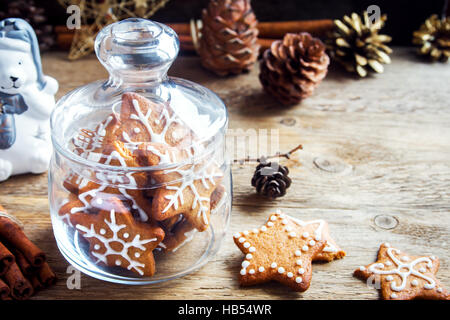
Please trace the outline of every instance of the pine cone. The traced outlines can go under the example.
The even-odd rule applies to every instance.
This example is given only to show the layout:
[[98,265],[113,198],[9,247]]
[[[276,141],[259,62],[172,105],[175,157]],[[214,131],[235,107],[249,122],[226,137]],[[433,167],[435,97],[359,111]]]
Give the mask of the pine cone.
[[38,7],[34,4],[36,3],[32,0],[19,0],[15,1],[11,1],[4,7],[4,11],[0,12],[0,20],[7,18],[21,18],[27,21],[33,28],[35,32],[38,39],[40,50],[43,51],[49,50],[55,43],[55,35],[53,31],[53,26],[46,23],[47,19],[44,8]]
[[284,196],[286,194],[286,190],[291,184],[291,180],[288,176],[289,172],[288,168],[277,163],[268,162],[270,163],[260,163],[256,168],[255,172],[251,181],[252,186],[256,187],[257,192],[266,196],[273,198]]
[[257,27],[257,21],[250,4],[250,0],[211,0],[207,9],[203,9],[202,16],[203,26],[201,31],[201,35],[199,47],[199,52],[203,66],[219,75],[236,74],[250,70],[257,59],[259,48],[257,41],[258,30]]
[[289,33],[284,36],[283,41],[274,41],[269,49],[264,52],[260,65],[261,68],[259,78],[266,92],[270,94],[286,105],[294,104],[311,95],[313,91],[316,87],[326,75],[329,62],[329,58],[325,52],[325,45],[318,39],[313,37],[308,33],[303,33],[297,34]]
[[421,46],[418,51],[419,55],[426,57],[433,61],[448,62],[450,55],[450,17],[439,19],[437,15],[433,15],[425,21],[421,26],[419,30],[413,33],[413,43]]
[[388,17],[384,15],[372,24],[371,23],[367,12],[363,12],[363,20],[357,13],[352,13],[351,17],[346,16],[341,20],[334,20],[335,27],[327,42],[327,46],[329,50],[331,57],[341,64],[350,72],[355,72],[361,77],[367,76],[368,72],[373,71],[381,73],[385,70],[382,64],[388,64],[392,61],[389,56],[393,51],[385,44],[391,41],[391,37],[387,35],[377,34],[383,26]]

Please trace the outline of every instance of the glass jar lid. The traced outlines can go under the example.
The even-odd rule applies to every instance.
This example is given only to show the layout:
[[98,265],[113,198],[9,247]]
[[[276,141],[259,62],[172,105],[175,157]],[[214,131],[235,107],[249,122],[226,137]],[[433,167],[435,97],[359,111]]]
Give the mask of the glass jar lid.
[[[59,100],[51,119],[53,143],[58,152],[71,159],[84,165],[94,165],[109,171],[120,165],[122,171],[127,164],[108,161],[108,154],[97,152],[97,148],[109,139],[111,143],[121,143],[131,152],[145,145],[155,151],[155,145],[162,144],[169,148],[183,149],[187,152],[181,159],[174,158],[164,162],[162,157],[156,167],[171,166],[179,162],[187,161],[191,162],[209,155],[223,140],[228,120],[225,106],[219,97],[207,88],[187,80],[167,76],[167,71],[177,56],[179,49],[179,41],[175,32],[165,25],[145,19],[131,18],[109,25],[100,31],[95,42],[95,50],[98,58],[109,73],[109,79],[105,81],[98,81],[81,87],[69,93]],[[141,164],[140,170],[156,166],[150,162],[147,167]]]

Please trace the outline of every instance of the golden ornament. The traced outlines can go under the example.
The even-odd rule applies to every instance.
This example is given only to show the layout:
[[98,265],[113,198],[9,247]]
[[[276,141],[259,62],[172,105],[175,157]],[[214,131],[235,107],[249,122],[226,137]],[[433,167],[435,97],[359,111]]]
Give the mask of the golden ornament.
[[385,44],[391,41],[391,37],[383,34],[379,34],[387,19],[386,15],[382,16],[372,24],[366,11],[361,19],[360,15],[353,13],[349,16],[344,16],[342,20],[334,20],[334,29],[327,41],[327,47],[330,53],[331,57],[344,66],[347,71],[351,72],[355,72],[361,77],[365,77],[370,72],[382,73],[384,70],[383,64],[387,64],[391,63],[390,55],[393,51]]
[[58,0],[59,3],[65,7],[72,5],[76,5],[80,8],[82,28],[76,30],[70,50],[68,58],[71,60],[75,60],[87,55],[93,51],[95,38],[98,32],[104,27],[112,23],[131,17],[138,17],[147,19],[152,16],[155,12],[164,6],[170,0]]
[[450,17],[440,19],[437,15],[432,15],[421,25],[420,29],[413,33],[413,44],[419,45],[418,54],[428,58],[433,61],[448,62],[450,55]]

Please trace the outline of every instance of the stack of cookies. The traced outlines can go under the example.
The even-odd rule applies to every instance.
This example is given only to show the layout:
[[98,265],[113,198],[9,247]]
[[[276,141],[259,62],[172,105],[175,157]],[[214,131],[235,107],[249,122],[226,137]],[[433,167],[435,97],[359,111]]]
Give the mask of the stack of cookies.
[[95,164],[94,169],[77,172],[73,168],[67,175],[62,186],[70,193],[67,200],[58,211],[64,222],[79,232],[89,244],[90,255],[100,264],[110,267],[120,267],[131,271],[141,276],[152,276],[155,272],[155,263],[152,250],[158,249],[167,252],[174,251],[191,238],[195,232],[208,230],[211,211],[218,207],[225,195],[225,189],[221,183],[224,174],[212,156],[205,156],[207,148],[194,133],[177,115],[167,103],[155,103],[136,93],[123,93],[120,112],[111,114],[94,129],[81,129],[72,140],[72,149],[75,154]]

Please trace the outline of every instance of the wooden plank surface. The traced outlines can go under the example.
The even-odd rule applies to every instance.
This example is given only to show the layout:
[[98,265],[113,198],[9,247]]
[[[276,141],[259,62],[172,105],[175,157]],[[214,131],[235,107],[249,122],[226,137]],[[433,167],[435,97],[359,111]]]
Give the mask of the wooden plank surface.
[[[450,65],[421,63],[417,60],[410,49],[396,48],[392,65],[387,66],[385,74],[362,80],[353,79],[334,67],[312,97],[297,106],[285,108],[263,93],[257,78],[258,67],[248,74],[235,77],[219,78],[201,68],[196,57],[179,57],[170,73],[202,84],[217,92],[227,105],[230,116],[230,129],[280,129],[280,151],[286,151],[302,142],[305,148],[285,163],[290,167],[293,183],[286,196],[275,201],[267,201],[256,195],[249,183],[254,170],[254,165],[233,166],[234,198],[231,224],[227,237],[218,255],[202,269],[181,279],[162,284],[134,287],[107,283],[81,275],[81,290],[69,290],[66,285],[68,264],[59,253],[52,233],[47,200],[47,175],[15,177],[0,184],[0,202],[26,224],[26,233],[48,253],[49,259],[60,279],[56,286],[40,293],[34,299],[257,299],[377,299],[377,292],[366,287],[365,283],[352,277],[353,270],[359,265],[373,262],[380,242],[387,241],[411,254],[433,254],[440,257],[441,265],[438,276],[446,287],[450,289],[450,254],[449,245],[450,223]],[[347,252],[347,258],[330,263],[314,265],[311,288],[304,293],[295,293],[276,283],[241,289],[236,281],[243,256],[233,243],[231,235],[235,232],[259,226],[275,208],[305,220],[322,217],[328,221],[334,238]],[[66,61],[64,53],[50,53],[43,56],[44,71],[60,81],[59,97],[82,84],[106,77],[106,73],[94,57],[72,62]]]

